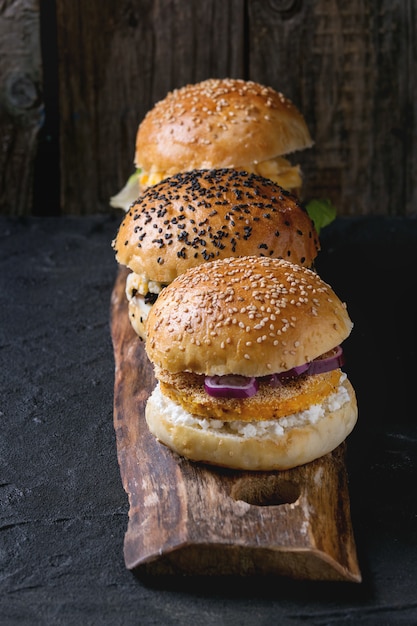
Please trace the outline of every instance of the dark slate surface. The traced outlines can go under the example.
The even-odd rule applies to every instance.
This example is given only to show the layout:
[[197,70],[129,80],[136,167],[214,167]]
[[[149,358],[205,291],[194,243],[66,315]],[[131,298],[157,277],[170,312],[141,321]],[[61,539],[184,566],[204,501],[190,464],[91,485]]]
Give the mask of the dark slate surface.
[[127,523],[128,501],[120,480],[112,418],[114,364],[109,326],[110,295],[117,270],[110,244],[121,216],[98,216],[78,218],[0,219],[0,461],[1,465],[0,606],[0,625],[198,625],[335,624],[417,624],[417,422],[414,402],[416,383],[416,284],[417,220],[396,218],[342,218],[324,230],[317,269],[347,303],[355,327],[345,346],[348,361],[346,369],[357,391],[360,412],[359,423],[349,439],[348,454],[352,514],[363,583],[312,583],[278,579],[262,580],[174,579],[141,582],[123,566],[123,541]]

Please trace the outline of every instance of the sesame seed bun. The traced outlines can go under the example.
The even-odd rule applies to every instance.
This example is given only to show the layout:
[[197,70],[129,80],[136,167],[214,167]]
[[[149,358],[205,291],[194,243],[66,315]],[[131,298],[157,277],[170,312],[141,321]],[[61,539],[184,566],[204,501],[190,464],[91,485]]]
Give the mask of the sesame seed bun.
[[240,374],[246,376],[261,376],[282,372],[311,361],[343,342],[351,332],[352,324],[345,305],[328,285],[313,271],[284,260],[250,256],[215,261],[193,268],[175,279],[159,296],[148,317],[146,350],[151,361],[160,367],[174,373],[185,371],[208,375]]
[[127,211],[140,192],[177,173],[197,169],[230,168],[243,170],[269,178],[285,189],[301,197],[302,175],[300,166],[286,158],[293,153],[311,147],[313,142],[303,116],[294,104],[280,92],[256,82],[229,78],[221,79],[213,78],[194,84],[189,84],[170,92],[149,111],[138,126],[136,137],[134,162],[136,169],[121,190],[110,199],[111,206]]
[[310,217],[295,196],[284,190],[271,180],[247,172],[224,168],[212,170],[195,170],[174,175],[145,190],[131,207],[122,222],[112,244],[118,262],[132,270],[127,281],[130,320],[137,334],[144,339],[146,335],[146,319],[151,307],[161,290],[179,275],[190,268],[212,260],[229,257],[255,255],[286,259],[303,266],[312,266],[320,248],[318,234]]
[[[148,316],[146,351],[155,368],[157,385],[147,402],[145,414],[150,431],[163,443],[179,454],[193,460],[239,469],[262,470],[285,469],[309,462],[329,452],[343,442],[355,425],[358,413],[355,393],[345,373],[339,368],[320,374],[302,375],[276,387],[263,377],[302,365],[322,356],[343,342],[351,332],[352,324],[345,305],[328,285],[315,272],[284,260],[249,256],[214,261],[189,270],[174,280],[161,294]],[[250,398],[226,398],[208,395],[204,387],[204,375],[228,375],[257,376],[260,389]]]
[[258,173],[273,179],[289,191],[301,188],[301,174],[298,166],[294,166],[282,156],[313,146],[313,142],[303,116],[292,102],[274,89],[255,82],[229,78],[221,79],[212,78],[195,84],[189,84],[170,92],[148,112],[138,128],[136,139],[135,165],[142,170],[142,188],[157,181],[160,176],[166,177],[180,171],[229,167]]

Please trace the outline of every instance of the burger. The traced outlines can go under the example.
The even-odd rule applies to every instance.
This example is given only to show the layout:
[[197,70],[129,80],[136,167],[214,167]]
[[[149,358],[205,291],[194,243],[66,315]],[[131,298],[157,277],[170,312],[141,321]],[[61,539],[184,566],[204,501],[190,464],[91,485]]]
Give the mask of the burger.
[[156,386],[147,400],[145,415],[149,430],[160,442],[179,455],[193,461],[242,470],[283,470],[306,464],[330,452],[343,442],[353,429],[358,413],[355,392],[345,372],[342,342],[351,334],[352,324],[346,306],[316,272],[282,259],[248,256],[216,260],[188,270],[177,278],[163,291],[149,314],[145,350],[154,367]]
[[320,248],[319,239],[313,223],[302,204],[291,194],[269,179],[245,172],[227,169],[195,170],[174,175],[145,190],[132,205],[120,225],[112,245],[118,262],[130,269],[126,281],[126,293],[131,324],[141,339],[146,339],[146,322],[149,312],[164,288],[187,269],[212,260],[228,257],[252,255],[283,258],[304,266],[312,266]]
[[142,190],[176,173],[196,169],[228,168],[243,169],[271,179],[287,190],[298,193],[302,185],[300,166],[289,162],[287,155],[311,147],[313,143],[303,115],[292,102],[274,89],[255,82],[229,78],[219,79],[212,78],[195,84],[189,84],[170,92],[147,113],[137,130],[134,161],[136,170],[122,190],[110,200],[112,206],[127,210]]

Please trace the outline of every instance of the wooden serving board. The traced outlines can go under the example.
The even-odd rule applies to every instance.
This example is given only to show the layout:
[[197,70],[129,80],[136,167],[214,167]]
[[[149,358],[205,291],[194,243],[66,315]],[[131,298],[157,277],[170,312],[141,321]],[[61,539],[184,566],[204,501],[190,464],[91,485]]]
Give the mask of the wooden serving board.
[[345,462],[346,443],[321,459],[298,468],[279,472],[253,472],[222,469],[187,461],[158,442],[148,430],[144,416],[145,403],[155,384],[152,366],[147,358],[144,346],[132,329],[128,317],[125,290],[126,271],[120,269],[111,299],[111,328],[115,360],[114,419],[118,458],[123,486],[129,497],[129,519],[124,544],[125,566],[138,574],[233,575],[280,575],[298,579],[361,582],[351,522],[347,472]]

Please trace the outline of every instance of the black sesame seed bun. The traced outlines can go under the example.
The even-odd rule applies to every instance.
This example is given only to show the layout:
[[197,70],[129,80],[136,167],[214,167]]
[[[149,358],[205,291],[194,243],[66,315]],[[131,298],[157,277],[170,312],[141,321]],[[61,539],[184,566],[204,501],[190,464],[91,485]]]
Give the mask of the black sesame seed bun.
[[146,351],[154,367],[158,384],[146,403],[146,420],[151,431],[162,443],[189,459],[240,469],[261,470],[286,469],[309,462],[333,450],[348,436],[357,421],[357,403],[352,385],[340,368],[321,374],[300,377],[283,386],[272,386],[262,380],[257,394],[247,399],[209,397],[204,390],[204,376],[234,374],[259,377],[281,372],[314,360],[342,343],[350,335],[352,324],[345,305],[334,292],[315,272],[284,260],[250,256],[217,260],[191,269],[175,279],[161,294],[148,316]]
[[254,172],[271,178],[283,187],[292,191],[300,190],[302,184],[300,168],[292,164],[282,156],[313,146],[313,142],[303,116],[292,102],[274,89],[255,82],[226,78],[222,79],[210,79],[174,90],[149,111],[139,126],[136,139],[135,165],[142,170],[141,180],[142,188],[172,174],[193,169],[230,167]]
[[138,273],[144,273],[152,280],[168,283],[188,268],[210,260],[232,256],[255,255],[284,258],[300,265],[311,267],[319,251],[319,239],[313,223],[307,212],[294,196],[284,190],[270,180],[247,172],[230,169],[196,170],[175,175],[146,190],[133,204],[120,226],[114,245],[117,261]]
[[[127,213],[112,244],[118,261],[132,270],[127,283],[130,319],[137,333],[144,339],[146,334],[146,317],[160,290],[187,269],[212,260],[235,256],[258,255],[270,258],[284,258],[304,266],[312,266],[320,248],[319,239],[313,223],[305,209],[294,196],[270,180],[256,175],[230,169],[195,170],[170,177],[144,191]],[[144,303],[143,292],[148,289],[148,303]],[[153,298],[149,296],[153,289],[155,293]]]

